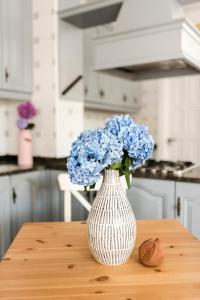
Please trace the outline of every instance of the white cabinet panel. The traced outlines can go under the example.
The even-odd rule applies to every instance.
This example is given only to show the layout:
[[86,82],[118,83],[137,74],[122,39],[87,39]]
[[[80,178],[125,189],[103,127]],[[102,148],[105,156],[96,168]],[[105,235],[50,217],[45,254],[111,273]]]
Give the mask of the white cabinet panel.
[[5,17],[3,7],[4,1],[1,0],[0,3],[0,62],[1,66],[0,71],[0,87],[3,87],[4,81],[3,82],[4,75],[3,77],[4,73],[3,58],[3,45],[4,33],[4,29],[3,31],[5,24]]
[[33,208],[32,203],[33,205],[32,192],[32,181],[30,176],[28,172],[23,174],[19,174],[11,176],[12,201],[12,238],[16,238],[15,237],[22,225],[26,222],[32,222],[33,220]]
[[170,218],[174,218],[174,203],[175,183],[172,181],[159,180],[155,180],[139,178],[133,178],[133,184],[130,190],[127,191],[127,195],[135,214],[136,219],[157,219]]
[[159,120],[160,124],[159,129],[159,149],[161,159],[172,160],[182,160],[191,161],[197,164],[200,160],[200,138],[199,134],[200,128],[200,75],[188,77],[166,79],[159,82],[159,95],[162,100],[160,104],[160,114]]
[[12,237],[14,238],[17,233],[22,225],[26,222],[35,222],[52,221],[52,207],[50,195],[50,183],[47,171],[36,171],[34,172],[27,172],[23,174],[18,174],[11,176],[12,205]]
[[0,0],[1,15],[2,19],[1,18],[2,27],[0,31],[1,35],[1,45],[0,54],[1,64],[0,97],[20,99],[20,95],[24,99],[26,95],[30,97],[32,86],[32,0]]
[[140,94],[139,83],[134,82],[120,78],[107,74],[99,72],[95,72],[93,69],[93,47],[92,40],[95,35],[100,35],[106,32],[110,32],[114,29],[113,24],[109,24],[104,26],[99,26],[93,29],[88,29],[84,31],[84,74],[85,96],[85,104],[86,108],[92,108],[102,110],[114,111],[119,112],[136,112],[139,108],[139,98]]
[[9,246],[11,241],[11,218],[10,199],[10,181],[8,176],[2,177],[0,177],[0,260],[2,258]]
[[70,87],[71,84],[79,78],[79,76],[83,76],[83,32],[75,27],[64,21],[60,20],[58,22],[59,27],[58,46],[58,52],[59,74],[58,72],[59,80],[59,93],[61,98],[66,99],[78,101],[83,101],[83,92],[84,88],[83,84],[83,80],[81,79],[71,88],[66,92],[66,89]]
[[50,191],[49,184],[50,184],[49,180],[48,171],[43,170],[45,171],[32,172],[32,174],[30,173],[31,178],[32,190],[32,198],[33,204],[32,202],[33,212],[33,221],[36,222],[42,222],[51,221],[51,217],[52,209],[50,198]]
[[200,238],[200,184],[186,183],[177,182],[176,185],[176,206],[180,208],[177,211],[176,216],[185,227],[193,234],[199,238]]
[[58,182],[58,175],[62,172],[60,171],[56,171],[52,170],[47,172],[49,172],[49,185],[50,195],[49,199],[51,203],[52,211],[51,221],[63,221],[64,219],[64,193],[60,191],[59,185]]

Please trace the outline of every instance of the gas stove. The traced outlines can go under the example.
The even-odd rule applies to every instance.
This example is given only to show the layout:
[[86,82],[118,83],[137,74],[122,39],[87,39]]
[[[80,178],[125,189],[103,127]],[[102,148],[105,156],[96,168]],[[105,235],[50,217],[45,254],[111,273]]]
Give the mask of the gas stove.
[[151,159],[152,160],[148,160],[143,166],[138,169],[141,173],[150,173],[156,175],[160,174],[163,175],[167,175],[182,176],[187,172],[196,167],[197,166],[193,163],[188,161],[176,161],[178,162],[168,161],[162,160],[158,161]]

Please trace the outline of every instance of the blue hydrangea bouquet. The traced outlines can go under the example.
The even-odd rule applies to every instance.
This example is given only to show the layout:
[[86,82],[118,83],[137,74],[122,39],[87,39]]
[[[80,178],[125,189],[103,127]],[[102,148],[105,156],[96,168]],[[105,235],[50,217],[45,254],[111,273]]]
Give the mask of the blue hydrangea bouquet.
[[75,184],[84,185],[86,189],[95,187],[95,184],[100,178],[103,173],[104,169],[119,170],[120,176],[125,175],[128,188],[131,186],[130,179],[130,175],[132,170],[137,168],[143,164],[148,159],[152,156],[154,145],[153,137],[148,132],[148,128],[142,125],[137,125],[129,115],[116,115],[107,121],[104,128],[99,128],[91,130],[86,130],[82,132],[78,138],[72,145],[70,155],[67,161],[67,167],[71,182]]

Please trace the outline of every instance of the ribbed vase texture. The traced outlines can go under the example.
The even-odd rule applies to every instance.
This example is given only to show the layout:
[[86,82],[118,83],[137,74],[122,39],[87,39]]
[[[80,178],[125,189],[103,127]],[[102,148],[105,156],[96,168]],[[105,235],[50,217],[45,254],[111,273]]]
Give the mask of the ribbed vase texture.
[[88,217],[88,237],[90,250],[95,259],[100,263],[104,265],[113,266],[122,264],[126,262],[131,254],[132,251],[135,244],[136,234],[136,225],[134,213],[128,200],[124,189],[123,189],[120,181],[119,172],[115,170],[105,170],[103,181],[100,189],[94,201]]

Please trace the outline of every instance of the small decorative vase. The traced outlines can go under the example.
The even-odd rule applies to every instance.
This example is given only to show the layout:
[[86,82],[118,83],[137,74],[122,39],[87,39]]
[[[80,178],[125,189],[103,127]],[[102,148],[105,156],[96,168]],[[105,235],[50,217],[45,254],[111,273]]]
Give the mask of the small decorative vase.
[[18,142],[18,165],[23,168],[28,168],[33,166],[33,162],[32,147],[32,138],[31,131],[27,129],[22,129],[19,131]]
[[109,266],[114,266],[122,264],[126,262],[131,254],[135,243],[136,235],[136,225],[134,213],[128,200],[124,189],[122,188],[119,175],[119,171],[113,170],[105,170],[102,184],[100,190],[99,190],[91,208],[88,219],[88,232],[89,246],[92,254],[99,263]]

